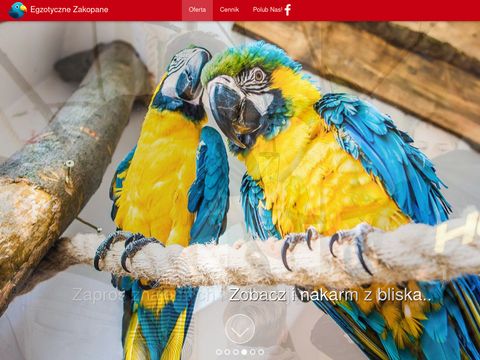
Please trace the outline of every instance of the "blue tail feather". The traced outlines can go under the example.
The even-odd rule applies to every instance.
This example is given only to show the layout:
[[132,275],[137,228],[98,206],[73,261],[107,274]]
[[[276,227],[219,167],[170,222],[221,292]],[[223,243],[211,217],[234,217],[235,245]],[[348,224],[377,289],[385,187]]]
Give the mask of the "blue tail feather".
[[[186,311],[185,323],[182,330],[183,343],[185,341],[192,316],[196,298],[199,288],[183,287],[175,289],[175,301],[167,302],[163,308],[158,309],[156,301],[151,304],[145,304],[141,302],[142,295],[144,291],[136,285],[133,289],[135,306],[142,335],[145,340],[151,359],[159,359],[162,354],[165,350],[174,331],[178,320],[181,314]],[[153,289],[146,291],[158,292],[158,296],[162,296],[162,289]]]

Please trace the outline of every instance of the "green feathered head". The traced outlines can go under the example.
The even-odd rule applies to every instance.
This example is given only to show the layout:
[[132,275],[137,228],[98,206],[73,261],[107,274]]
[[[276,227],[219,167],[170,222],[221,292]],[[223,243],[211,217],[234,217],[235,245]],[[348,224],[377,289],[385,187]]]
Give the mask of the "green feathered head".
[[288,125],[290,119],[299,107],[297,92],[302,93],[301,89],[311,88],[312,84],[301,71],[301,65],[290,58],[282,49],[262,41],[258,41],[237,47],[230,48],[215,56],[205,67],[202,73],[202,81],[208,97],[208,103],[207,107],[220,128],[229,139],[230,149],[236,153],[246,150],[253,146],[260,135],[269,139],[273,138]]
[[275,46],[262,41],[258,41],[237,47],[232,47],[221,53],[216,55],[205,67],[202,73],[202,82],[204,85],[214,78],[220,75],[227,75],[232,77],[236,76],[246,69],[252,69],[256,67],[261,67],[266,73],[271,73],[280,66],[288,67],[297,72],[302,70],[301,65],[290,58],[284,50]]

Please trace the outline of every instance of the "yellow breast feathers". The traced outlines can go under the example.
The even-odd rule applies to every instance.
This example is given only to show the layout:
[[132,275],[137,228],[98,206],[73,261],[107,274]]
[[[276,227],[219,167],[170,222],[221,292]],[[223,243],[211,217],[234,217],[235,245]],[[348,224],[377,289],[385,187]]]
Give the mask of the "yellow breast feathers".
[[315,226],[319,232],[328,235],[342,229],[350,229],[362,222],[367,222],[373,226],[388,230],[393,229],[408,221],[377,179],[366,172],[360,162],[344,151],[336,141],[334,132],[326,128],[324,122],[312,108],[292,118],[288,127],[273,139],[269,140],[261,137],[247,154],[241,158],[245,161],[248,173],[259,182],[265,193],[267,209],[271,209],[274,223],[283,235],[293,232],[303,232],[310,225]]
[[147,114],[142,129],[138,144],[124,183],[121,197],[118,201],[118,212],[116,218],[117,225],[126,231],[139,232],[148,237],[154,237],[167,245],[172,244],[188,245],[189,239],[189,232],[195,216],[187,210],[188,196],[188,191],[195,177],[196,155],[202,125],[194,123],[183,117],[180,113],[150,109]]

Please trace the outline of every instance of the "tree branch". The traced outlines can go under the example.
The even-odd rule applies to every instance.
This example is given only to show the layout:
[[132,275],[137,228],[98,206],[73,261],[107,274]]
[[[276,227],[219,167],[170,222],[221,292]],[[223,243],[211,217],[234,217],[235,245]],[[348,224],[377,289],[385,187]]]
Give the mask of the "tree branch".
[[0,316],[14,296],[24,285],[28,277],[54,242],[78,214],[99,186],[121,134],[128,121],[134,100],[150,92],[149,73],[130,44],[118,41],[93,50],[94,54],[85,60],[84,56],[87,52],[72,56],[56,66],[65,79],[65,65],[71,63],[70,71],[79,71],[79,77],[85,76],[79,87],[42,133],[29,141],[23,148],[0,166]]
[[[174,245],[164,248],[160,245],[150,244],[137,253],[129,267],[132,277],[158,280],[160,284],[176,286],[247,285],[261,284],[266,285],[281,284],[310,286],[321,285],[339,289],[346,289],[374,281],[382,283],[398,283],[412,279],[427,281],[432,280],[446,280],[468,273],[478,273],[480,269],[480,237],[479,212],[473,212],[465,218],[448,221],[435,227],[419,224],[409,224],[387,233],[377,230],[369,234],[365,242],[364,258],[374,277],[367,274],[356,257],[356,246],[347,239],[334,247],[336,259],[330,254],[328,245],[330,237],[321,237],[312,241],[313,252],[303,243],[297,245],[288,255],[288,262],[293,271],[287,271],[281,261],[280,252],[283,242],[272,239],[265,241],[242,241],[232,245],[195,245],[184,248]],[[56,270],[64,269],[71,265],[80,263],[92,265],[94,252],[104,237],[96,234],[79,234],[71,239],[61,239],[46,260],[46,265],[55,264],[59,269],[46,269],[38,280],[43,280],[53,275]],[[103,270],[121,275],[127,274],[120,265],[120,258],[124,249],[124,242],[116,242],[103,262]]]

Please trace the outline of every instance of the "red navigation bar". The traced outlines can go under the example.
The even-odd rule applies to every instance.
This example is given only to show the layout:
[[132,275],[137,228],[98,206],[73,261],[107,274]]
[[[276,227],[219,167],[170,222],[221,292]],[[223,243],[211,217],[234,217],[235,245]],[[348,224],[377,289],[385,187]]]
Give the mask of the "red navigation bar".
[[136,0],[127,3],[119,0],[20,0],[0,0],[0,21],[110,21],[121,20],[170,21],[206,21],[210,20],[221,21],[311,21],[334,20],[338,21],[373,20],[480,20],[480,2],[476,0],[457,0],[456,2],[443,5],[433,0],[403,0],[399,1],[371,0],[251,0]]

